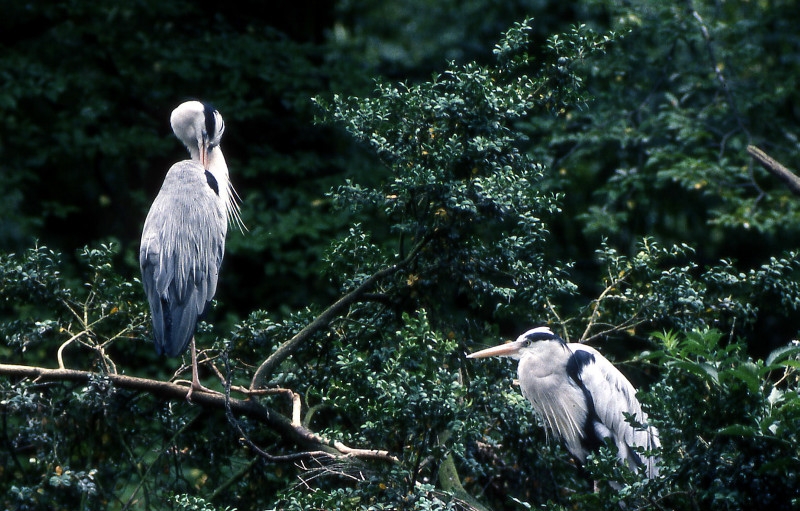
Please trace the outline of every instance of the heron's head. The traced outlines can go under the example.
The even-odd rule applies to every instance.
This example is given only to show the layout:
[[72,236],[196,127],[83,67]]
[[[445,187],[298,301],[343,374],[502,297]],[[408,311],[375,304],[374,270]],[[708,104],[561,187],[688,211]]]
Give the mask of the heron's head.
[[209,104],[196,101],[187,101],[175,108],[171,114],[170,121],[173,131],[178,138],[182,141],[189,151],[192,158],[197,160],[203,165],[204,169],[209,170],[210,154],[213,149],[219,146],[224,130],[224,122],[220,113]]
[[518,360],[523,356],[526,350],[531,350],[536,349],[537,343],[544,342],[556,342],[560,344],[564,343],[563,339],[554,333],[547,327],[537,327],[526,332],[521,335],[514,341],[489,348],[467,355],[467,358],[482,358],[496,356],[500,356],[509,357]]

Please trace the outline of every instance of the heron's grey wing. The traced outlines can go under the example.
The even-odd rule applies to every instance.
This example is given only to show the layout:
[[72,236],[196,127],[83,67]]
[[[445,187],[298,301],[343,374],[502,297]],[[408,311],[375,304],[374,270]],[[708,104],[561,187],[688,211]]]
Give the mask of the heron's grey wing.
[[660,446],[657,430],[653,427],[635,428],[625,420],[625,414],[632,414],[638,422],[644,425],[648,419],[636,397],[636,390],[623,374],[598,352],[588,345],[571,345],[573,352],[582,351],[592,355],[591,359],[578,373],[583,384],[592,396],[596,413],[603,425],[610,431],[622,457],[633,467],[643,464],[647,467],[648,476],[652,477],[656,473],[655,460],[651,458],[643,459],[629,447],[638,446],[651,450]]
[[162,355],[163,351],[165,325],[161,299],[157,291],[156,281],[163,269],[160,265],[160,254],[161,250],[157,239],[147,236],[147,232],[145,229],[140,247],[140,265],[142,276],[142,281],[145,292],[150,307],[153,329],[153,334],[156,347],[158,353]]
[[193,336],[198,316],[202,314],[215,293],[223,254],[227,223],[218,196],[209,185],[202,165],[189,159],[177,163],[170,169],[145,221],[140,250],[140,260],[143,282],[153,317],[154,337],[157,353],[176,357],[185,350]]

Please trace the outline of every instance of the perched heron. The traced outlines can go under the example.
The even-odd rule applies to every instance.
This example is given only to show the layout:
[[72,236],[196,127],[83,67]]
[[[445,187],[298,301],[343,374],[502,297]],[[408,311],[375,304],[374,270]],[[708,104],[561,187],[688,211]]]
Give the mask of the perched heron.
[[[657,429],[647,425],[647,416],[635,396],[636,391],[632,384],[605,358],[596,350],[586,345],[566,342],[547,327],[538,327],[525,332],[514,341],[470,354],[468,358],[503,356],[518,360],[518,378],[522,393],[542,419],[545,427],[565,443],[568,450],[580,463],[584,463],[588,454],[602,446],[607,439],[611,439],[617,447],[619,460],[634,471],[643,466],[648,477],[652,478],[657,474],[656,459],[651,456],[642,456],[631,448],[638,446],[650,451],[660,446]],[[626,421],[625,414],[629,414],[644,428],[637,428]]]
[[173,131],[188,149],[192,159],[177,162],[170,168],[145,220],[139,254],[143,285],[149,302],[152,317],[154,340],[157,353],[171,357],[180,356],[191,343],[192,381],[187,400],[196,390],[209,391],[199,383],[194,334],[198,317],[205,312],[216,291],[220,266],[223,258],[228,222],[235,221],[243,228],[236,199],[237,195],[229,180],[228,168],[219,145],[224,131],[224,122],[219,112],[209,105],[196,101],[188,101],[180,105],[172,112],[170,120]]

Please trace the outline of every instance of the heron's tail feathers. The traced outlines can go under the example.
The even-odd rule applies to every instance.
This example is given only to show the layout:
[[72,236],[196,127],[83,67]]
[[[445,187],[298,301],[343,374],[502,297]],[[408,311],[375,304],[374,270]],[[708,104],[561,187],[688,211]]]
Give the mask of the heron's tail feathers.
[[632,470],[636,470],[640,467],[644,467],[645,473],[647,477],[652,479],[658,475],[658,464],[660,459],[652,453],[660,447],[657,428],[649,426],[644,429],[635,430],[633,441],[633,445],[645,450],[644,455],[631,448],[626,446],[625,453],[620,450],[620,457],[624,456],[624,460]]

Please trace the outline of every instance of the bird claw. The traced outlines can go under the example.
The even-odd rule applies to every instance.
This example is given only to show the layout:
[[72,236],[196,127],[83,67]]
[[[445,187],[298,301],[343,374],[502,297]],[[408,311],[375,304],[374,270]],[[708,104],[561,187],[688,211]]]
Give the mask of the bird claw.
[[192,396],[195,391],[205,392],[211,394],[221,394],[220,392],[214,391],[203,386],[199,381],[197,357],[194,337],[192,337],[191,344],[192,368],[192,379],[190,388],[185,399],[192,404]]
[[194,383],[188,380],[175,380],[173,383],[183,386],[187,386],[188,390],[186,396],[187,402],[192,403],[192,397],[194,392],[198,391],[202,393],[214,394],[221,395],[222,393],[218,391],[210,389],[198,383]]
[[221,394],[220,392],[213,390],[199,384],[195,384],[191,384],[186,396],[187,402],[192,403],[192,397],[195,391],[199,391],[204,393],[213,394]]

